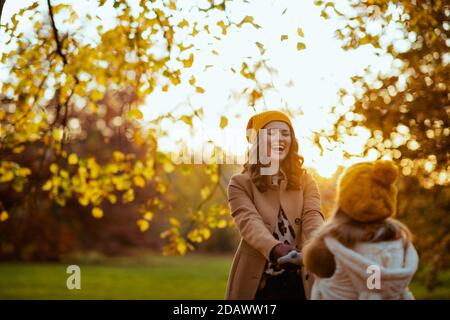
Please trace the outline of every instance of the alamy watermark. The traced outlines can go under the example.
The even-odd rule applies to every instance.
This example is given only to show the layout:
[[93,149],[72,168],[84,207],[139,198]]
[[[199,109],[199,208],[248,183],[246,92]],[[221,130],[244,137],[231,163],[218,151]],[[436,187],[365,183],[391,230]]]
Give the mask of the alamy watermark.
[[367,278],[366,284],[368,289],[371,290],[377,290],[381,289],[381,270],[379,266],[377,265],[371,265],[367,267],[366,272],[366,273],[371,275]]
[[[196,138],[194,143],[197,139],[200,145],[195,152],[186,145],[175,151],[170,153],[172,162],[176,164],[243,164],[247,162],[250,164],[257,164],[258,162],[262,165],[260,175],[272,175],[277,173],[280,165],[280,161],[276,153],[269,151],[269,134],[267,129],[261,129],[257,132],[253,129],[248,129],[247,134],[251,142],[250,147],[247,152],[243,156],[227,150],[236,150],[238,142],[235,135],[231,133],[226,134],[222,131],[201,131],[200,136]],[[281,129],[270,129],[270,141],[271,145],[279,145],[281,138]],[[224,149],[215,148],[215,144],[206,142],[220,141]]]
[[67,279],[66,284],[66,285],[69,290],[73,290],[75,289],[80,290],[81,288],[81,270],[79,266],[77,265],[71,265],[67,267],[66,272],[66,273],[70,275]]

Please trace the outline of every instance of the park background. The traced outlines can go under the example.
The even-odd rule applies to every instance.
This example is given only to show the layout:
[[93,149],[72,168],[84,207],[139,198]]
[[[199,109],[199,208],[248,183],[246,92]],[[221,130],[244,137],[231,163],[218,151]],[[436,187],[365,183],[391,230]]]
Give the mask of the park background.
[[[314,174],[321,192],[323,212],[329,217],[333,213],[336,181],[343,169],[352,163],[380,158],[395,160],[401,171],[397,217],[411,228],[420,257],[420,267],[410,286],[417,299],[450,298],[450,271],[449,116],[450,8],[445,1],[418,0],[272,1],[266,0],[186,1],[161,0],[147,1],[100,0],[92,1],[1,1],[0,47],[0,299],[80,299],[223,299],[228,273],[240,237],[227,208],[226,189],[231,175],[242,170],[237,160],[246,153],[245,126],[250,115],[273,108],[287,113],[292,118],[306,168]],[[67,267],[72,264],[81,266],[81,290],[66,289]],[[209,163],[188,164],[205,149]],[[179,151],[191,151],[191,157],[180,164]],[[236,156],[234,165],[219,161],[226,156]]]

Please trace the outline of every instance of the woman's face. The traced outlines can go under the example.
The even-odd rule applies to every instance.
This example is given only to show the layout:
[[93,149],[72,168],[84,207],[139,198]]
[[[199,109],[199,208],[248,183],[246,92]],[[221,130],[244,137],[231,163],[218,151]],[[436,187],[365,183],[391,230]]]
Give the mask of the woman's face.
[[[263,129],[267,129],[267,148],[269,157],[278,159],[279,162],[283,161],[288,155],[291,144],[291,138],[290,127],[285,122],[279,121],[272,121],[267,124]],[[279,135],[275,134],[278,130]]]

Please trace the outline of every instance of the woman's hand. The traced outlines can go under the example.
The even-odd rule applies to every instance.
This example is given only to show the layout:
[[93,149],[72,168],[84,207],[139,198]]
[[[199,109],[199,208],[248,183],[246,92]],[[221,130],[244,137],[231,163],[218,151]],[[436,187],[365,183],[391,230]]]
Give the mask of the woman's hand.
[[276,263],[278,259],[279,258],[283,256],[288,254],[289,252],[293,250],[297,250],[298,249],[294,246],[289,244],[285,244],[279,243],[281,244],[278,244],[272,249],[270,254],[270,258],[272,261],[272,262]]

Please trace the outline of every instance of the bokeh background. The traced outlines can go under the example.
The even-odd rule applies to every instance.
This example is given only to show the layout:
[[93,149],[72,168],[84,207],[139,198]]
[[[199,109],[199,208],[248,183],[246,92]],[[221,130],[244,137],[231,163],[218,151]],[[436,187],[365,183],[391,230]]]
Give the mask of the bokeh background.
[[[163,0],[21,1],[1,0],[0,51],[0,299],[103,299],[223,299],[231,261],[240,237],[227,208],[226,187],[232,174],[240,171],[247,148],[244,126],[251,115],[269,109],[279,109],[291,116],[307,169],[313,173],[320,188],[324,214],[333,214],[336,180],[344,168],[352,163],[382,158],[395,160],[402,172],[397,217],[411,228],[420,257],[420,267],[410,286],[417,299],[450,298],[450,207],[449,120],[450,6],[446,1],[414,0],[271,1],[267,0]],[[81,290],[66,289],[66,267],[72,263],[81,267]]]

